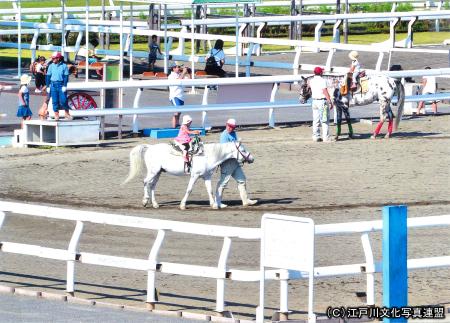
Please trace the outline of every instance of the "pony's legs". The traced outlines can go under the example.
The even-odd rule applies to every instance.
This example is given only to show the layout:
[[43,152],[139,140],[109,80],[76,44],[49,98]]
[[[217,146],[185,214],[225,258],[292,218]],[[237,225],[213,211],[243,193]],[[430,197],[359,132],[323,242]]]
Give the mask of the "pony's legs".
[[160,171],[155,174],[156,173],[148,173],[147,177],[144,180],[144,191],[143,206],[146,207],[151,197],[151,200],[153,208],[159,208],[159,204],[157,202],[155,198],[155,191],[156,185],[159,179],[161,173]]
[[214,196],[212,192],[212,188],[211,177],[204,177],[205,185],[208,195],[210,203],[210,207],[211,205],[214,209],[215,200]]
[[384,123],[384,121],[382,118],[377,125],[375,130],[372,136],[370,137],[373,139],[377,138],[376,137],[379,133]]
[[393,128],[393,119],[389,119],[388,122],[388,131],[386,135],[385,136],[386,139],[390,138],[392,134]]
[[190,181],[189,181],[187,189],[185,195],[180,203],[180,208],[181,210],[185,210],[186,208],[186,203],[189,196],[192,191],[193,187],[195,183],[199,177],[198,175],[191,175]]

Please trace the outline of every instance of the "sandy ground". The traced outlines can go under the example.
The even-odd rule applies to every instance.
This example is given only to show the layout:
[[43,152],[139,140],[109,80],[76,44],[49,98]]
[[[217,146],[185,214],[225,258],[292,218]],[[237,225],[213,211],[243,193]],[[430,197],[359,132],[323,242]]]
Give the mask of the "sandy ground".
[[[390,204],[408,204],[410,217],[450,214],[450,115],[436,117],[422,117],[402,122],[399,132],[391,139],[369,140],[373,126],[359,123],[354,125],[357,139],[329,143],[312,143],[310,126],[269,129],[243,129],[238,133],[257,160],[254,164],[245,166],[251,196],[260,200],[259,205],[249,208],[241,208],[235,182],[231,183],[224,197],[230,208],[218,211],[209,208],[204,184],[197,182],[188,204],[188,210],[182,212],[177,208],[189,179],[162,175],[158,186],[157,197],[161,209],[142,208],[142,177],[124,186],[119,185],[127,175],[130,149],[140,143],[156,143],[148,138],[127,139],[120,141],[109,140],[99,147],[44,149],[19,149],[5,148],[0,151],[0,199],[171,220],[245,227],[259,227],[261,217],[265,212],[310,217],[318,224],[380,219],[382,206]],[[76,292],[79,297],[145,306],[146,273],[79,264],[76,273]],[[0,254],[0,284],[64,292],[65,263],[31,257]],[[80,250],[120,256],[146,258],[155,236],[153,232],[87,224],[80,243]],[[211,313],[215,309],[215,280],[158,274],[158,286],[160,293],[160,309],[183,309]],[[66,248],[75,224],[65,221],[51,221],[15,215],[8,217],[0,234],[3,241],[34,243],[44,246]],[[210,265],[217,265],[222,240],[184,235],[169,235],[162,250],[161,261]],[[365,278],[360,275],[317,280],[315,284],[315,311],[323,314],[327,306],[356,306],[365,304],[355,293],[365,291]],[[448,285],[450,269],[412,271],[409,276],[409,301],[410,305],[449,304],[450,300]],[[322,237],[317,239],[316,266],[364,262],[359,234],[339,237]],[[410,258],[448,255],[449,228],[410,230],[408,252]],[[226,290],[227,309],[239,318],[253,318],[258,300],[258,283],[228,282]],[[228,265],[233,268],[257,270],[259,262],[259,245],[257,241],[243,241],[235,240]],[[292,281],[290,285],[290,308],[295,311],[294,318],[307,310],[306,281]],[[266,291],[268,315],[278,307],[279,288],[277,282],[271,282]],[[374,233],[371,237],[376,258],[380,257],[381,244],[379,235]],[[381,275],[377,275],[376,302],[381,305]],[[211,133],[204,138],[206,142],[217,142],[219,133]]]

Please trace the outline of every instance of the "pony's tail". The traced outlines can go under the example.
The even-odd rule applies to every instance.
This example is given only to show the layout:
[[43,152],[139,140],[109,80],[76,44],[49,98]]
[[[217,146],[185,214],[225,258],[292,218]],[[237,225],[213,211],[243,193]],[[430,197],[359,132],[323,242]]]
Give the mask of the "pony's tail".
[[397,87],[397,95],[398,99],[397,106],[398,106],[397,113],[394,124],[394,130],[397,130],[399,126],[400,122],[402,118],[404,105],[405,97],[405,90],[403,85],[400,80],[397,79],[395,82]]
[[125,180],[121,185],[123,185],[127,183],[131,180],[138,174],[142,171],[144,163],[144,154],[148,146],[143,144],[137,146],[131,150],[130,155],[130,165],[128,177]]

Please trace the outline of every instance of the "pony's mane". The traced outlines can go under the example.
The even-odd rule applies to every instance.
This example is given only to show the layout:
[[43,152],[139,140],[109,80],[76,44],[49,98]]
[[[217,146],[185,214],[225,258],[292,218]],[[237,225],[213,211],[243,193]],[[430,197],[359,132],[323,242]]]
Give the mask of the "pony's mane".
[[209,143],[211,144],[206,144],[204,145],[205,153],[213,158],[217,160],[218,159],[223,155],[224,145],[219,143]]

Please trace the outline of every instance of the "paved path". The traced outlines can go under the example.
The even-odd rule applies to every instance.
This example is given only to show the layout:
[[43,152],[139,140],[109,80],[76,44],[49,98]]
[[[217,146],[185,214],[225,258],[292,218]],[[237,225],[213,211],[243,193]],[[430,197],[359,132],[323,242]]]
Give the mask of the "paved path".
[[10,323],[25,322],[29,323],[46,322],[76,323],[85,322],[119,322],[123,323],[140,322],[172,323],[197,322],[203,322],[205,321],[190,320],[186,319],[158,316],[148,312],[135,312],[131,310],[121,310],[104,307],[75,304],[66,302],[40,299],[30,297],[0,294],[0,321],[3,323]]

